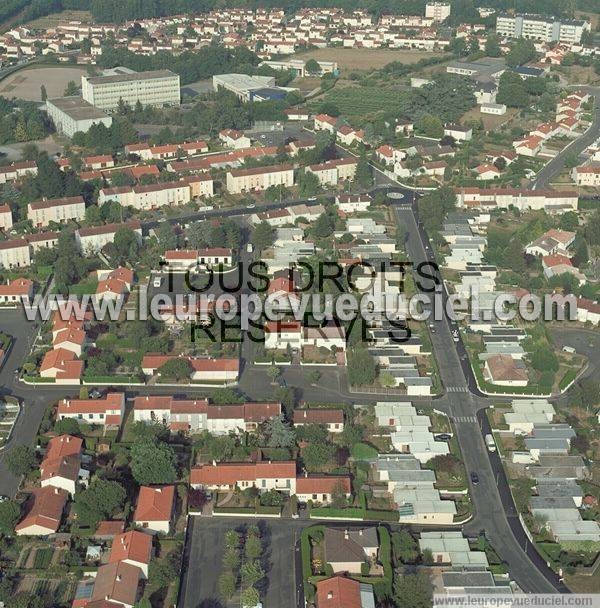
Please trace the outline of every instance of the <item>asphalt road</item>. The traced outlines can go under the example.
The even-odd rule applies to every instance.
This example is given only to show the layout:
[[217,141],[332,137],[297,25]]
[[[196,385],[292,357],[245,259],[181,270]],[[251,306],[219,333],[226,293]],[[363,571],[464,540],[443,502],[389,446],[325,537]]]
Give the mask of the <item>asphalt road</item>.
[[[497,463],[491,460],[484,441],[485,428],[481,428],[483,412],[478,416],[478,412],[491,404],[491,400],[474,394],[470,381],[472,374],[467,360],[461,359],[462,344],[455,342],[452,333],[453,326],[445,314],[440,321],[434,321],[435,330],[431,337],[441,379],[446,390],[445,398],[436,401],[436,407],[448,413],[452,421],[461,450],[467,473],[476,472],[479,478],[477,486],[470,483],[469,489],[475,512],[474,519],[464,528],[471,534],[484,530],[498,554],[508,566],[511,576],[525,592],[539,593],[568,592],[530,544],[521,540],[526,536],[519,522],[504,475],[499,473]],[[431,253],[426,249],[428,242],[417,224],[414,213],[408,209],[397,209],[396,213],[407,231],[406,249],[409,259],[416,265],[431,258]],[[422,281],[422,287],[429,290],[434,286],[434,281]]]
[[207,518],[195,516],[189,519],[188,541],[185,550],[182,585],[178,604],[179,608],[228,608],[234,604],[222,601],[219,597],[218,586],[218,579],[221,574],[225,532],[232,529],[242,531],[248,524],[256,524],[260,528],[264,551],[261,559],[261,564],[266,574],[266,578],[258,583],[265,605],[281,608],[293,608],[304,605],[303,600],[302,576],[299,540],[302,529],[316,522],[308,520],[280,520],[276,519],[260,520],[233,518]]
[[586,132],[572,142],[542,168],[537,174],[532,183],[532,189],[543,189],[548,187],[554,177],[558,175],[565,168],[565,161],[569,156],[574,155],[578,157],[586,147],[593,143],[600,135],[600,87],[595,87],[581,86],[576,88],[583,89],[591,93],[595,97],[595,101],[593,115],[593,122]]
[[[435,330],[431,337],[442,381],[447,393],[436,401],[436,407],[447,412],[452,418],[467,470],[478,472],[480,483],[470,488],[476,513],[474,518],[464,529],[469,533],[484,530],[520,587],[527,592],[568,592],[526,539],[517,517],[503,472],[495,458],[490,456],[484,444],[485,420],[478,412],[491,404],[490,400],[476,393],[471,371],[461,343],[453,340],[451,323],[444,317],[434,322]],[[0,328],[17,338],[0,375],[2,391],[21,398],[24,412],[18,419],[13,436],[6,449],[0,452],[0,494],[15,495],[19,481],[10,475],[3,464],[5,453],[17,445],[32,444],[46,406],[62,397],[78,394],[77,387],[30,387],[16,382],[13,370],[22,364],[38,328],[25,320],[21,311],[1,311]],[[302,398],[323,400],[325,394],[330,401],[371,401],[382,397],[373,396],[362,399],[348,393],[344,370],[337,370],[327,374],[322,386],[308,387],[303,370],[290,368],[283,373],[290,386],[302,387]],[[410,205],[412,192],[396,188],[405,195],[396,206],[396,211],[407,231],[406,250],[414,264],[427,261],[431,256],[426,235],[418,225]],[[273,388],[266,380],[266,372],[250,367],[243,374],[240,386],[250,399],[260,399],[267,392],[272,395]],[[164,387],[142,387],[127,395],[164,393]],[[193,546],[188,560],[194,567],[203,552]],[[214,216],[249,214],[253,210],[215,211]],[[214,551],[215,543],[206,541],[212,564],[217,562]],[[192,395],[205,394],[207,390],[186,388],[185,392]],[[196,576],[187,575],[185,585],[195,585]],[[185,604],[201,608],[219,604]],[[285,606],[282,595],[273,605]],[[206,601],[211,601],[212,590],[208,588]],[[199,219],[207,214],[195,214],[191,219]],[[274,547],[279,547],[279,537],[276,533]],[[275,208],[282,205],[275,202],[268,207]],[[281,554],[276,560],[285,565]]]

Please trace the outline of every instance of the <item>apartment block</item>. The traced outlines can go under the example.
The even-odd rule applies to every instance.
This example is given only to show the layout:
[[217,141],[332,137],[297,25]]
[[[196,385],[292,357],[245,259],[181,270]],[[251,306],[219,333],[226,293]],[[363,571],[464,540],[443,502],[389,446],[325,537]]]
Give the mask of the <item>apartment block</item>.
[[498,35],[511,38],[524,38],[549,42],[579,43],[584,32],[591,29],[590,23],[582,20],[561,20],[555,17],[530,14],[518,14],[512,15],[502,14],[497,16],[496,31]]
[[256,190],[264,190],[272,186],[282,185],[286,187],[291,187],[294,183],[294,171],[292,165],[285,164],[281,165],[232,170],[227,173],[226,185],[228,192],[235,194]]
[[32,221],[33,226],[38,227],[46,227],[50,222],[63,223],[72,220],[79,221],[85,219],[85,204],[84,199],[80,196],[76,196],[54,199],[45,199],[41,201],[33,202],[28,205],[28,219]]
[[180,105],[180,76],[168,70],[156,70],[143,72],[123,73],[107,76],[90,77],[82,76],[82,95],[84,100],[95,107],[104,110],[116,110],[121,99],[133,107],[138,101],[145,106]]
[[449,3],[437,2],[433,2],[431,3],[427,3],[425,9],[425,19],[432,19],[439,22],[443,21],[449,17],[451,13],[451,6]]
[[22,161],[24,162],[12,163],[11,165],[0,167],[0,184],[19,180],[21,178],[27,175],[37,175],[37,163],[34,161]]
[[78,229],[75,233],[76,241],[82,253],[98,253],[105,245],[114,241],[114,237],[117,231],[122,228],[129,228],[135,233],[140,245],[142,242],[142,231],[140,221],[135,220],[127,223],[116,223],[93,227]]
[[17,239],[13,240],[0,242],[0,267],[9,269],[19,267],[25,267],[31,264],[30,250],[28,242],[23,239]]
[[319,180],[320,186],[332,185],[336,185],[341,181],[353,179],[356,171],[357,161],[355,157],[347,157],[349,158],[337,159],[314,165],[307,166],[306,170],[315,174]]
[[529,209],[536,210],[543,209],[550,213],[561,213],[578,209],[578,193],[574,191],[542,190],[529,190],[509,188],[487,188],[465,187],[456,189],[457,206],[478,209],[491,210],[495,208],[504,209],[513,206],[521,211]]

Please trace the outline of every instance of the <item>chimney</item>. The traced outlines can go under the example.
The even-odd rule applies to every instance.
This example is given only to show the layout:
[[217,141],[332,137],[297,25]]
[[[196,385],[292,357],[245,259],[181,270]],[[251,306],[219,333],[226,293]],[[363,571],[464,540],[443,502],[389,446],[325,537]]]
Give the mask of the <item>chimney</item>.
[[361,528],[359,531],[359,536],[362,536],[363,535],[363,531]]
[[121,582],[122,580],[122,576],[121,574],[117,574],[116,578],[117,582]]
[[307,412],[305,409],[304,414],[304,418],[308,417],[307,416]]
[[332,600],[334,595],[332,591],[329,591],[327,595],[327,599],[331,600],[331,598]]
[[212,465],[216,467],[217,465],[216,461],[214,459],[212,462]]
[[348,529],[345,529],[344,534],[344,539],[347,540],[349,539],[349,534]]

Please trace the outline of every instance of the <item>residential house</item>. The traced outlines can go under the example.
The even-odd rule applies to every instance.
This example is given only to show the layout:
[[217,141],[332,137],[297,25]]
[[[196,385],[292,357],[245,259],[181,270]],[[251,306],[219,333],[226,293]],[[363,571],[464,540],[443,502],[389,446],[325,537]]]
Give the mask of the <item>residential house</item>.
[[13,225],[13,221],[11,207],[7,204],[2,204],[0,207],[0,230],[7,231],[11,229]]
[[109,564],[123,562],[129,564],[138,568],[142,571],[144,578],[148,578],[149,565],[153,555],[152,542],[152,536],[136,530],[126,532],[122,532],[114,536],[108,561]]
[[63,514],[68,498],[68,492],[56,487],[49,486],[35,489],[34,489],[25,506],[25,515],[15,527],[15,533],[20,536],[47,536],[57,532],[60,526]]
[[119,427],[122,422],[125,410],[125,393],[107,393],[103,398],[97,399],[70,399],[66,398],[60,401],[58,405],[56,415],[58,420],[69,418],[88,424],[100,425],[108,427]]
[[133,523],[144,531],[153,534],[161,533],[168,534],[170,530],[175,508],[175,485],[163,485],[161,486],[141,486],[138,496],[136,507],[133,518]]
[[344,411],[339,409],[312,408],[294,409],[293,420],[294,426],[302,426],[308,424],[316,424],[325,425],[329,433],[339,433],[343,431],[344,427]]
[[349,476],[317,475],[307,475],[297,477],[296,482],[296,495],[299,502],[305,503],[309,501],[322,504],[329,504],[332,500],[334,494],[342,495],[347,499],[351,499],[351,480]]
[[359,582],[355,580],[341,576],[334,576],[334,577],[319,581],[316,585],[316,608],[375,608],[375,600],[372,586],[368,584]]
[[368,563],[373,564],[377,561],[379,549],[379,540],[376,526],[353,529],[325,528],[324,541],[324,560],[332,567],[334,574],[341,573],[361,574],[363,564]]
[[31,280],[23,278],[18,278],[11,281],[7,279],[7,283],[0,285],[0,305],[6,305],[15,304],[23,302],[29,302],[33,296],[34,290],[34,284]]
[[85,218],[85,202],[82,196],[69,197],[54,199],[46,199],[28,204],[27,218],[31,221],[34,227],[45,227],[51,222],[60,223],[64,223],[70,220],[81,221]]
[[80,477],[81,459],[83,442],[81,438],[68,435],[61,435],[51,439],[48,444],[44,458],[40,466],[40,487],[46,487],[50,486],[64,490],[73,496],[75,492],[77,483]]
[[483,372],[484,378],[488,383],[510,387],[518,387],[527,386],[529,379],[527,370],[523,362],[505,354],[498,354],[488,357],[485,361]]

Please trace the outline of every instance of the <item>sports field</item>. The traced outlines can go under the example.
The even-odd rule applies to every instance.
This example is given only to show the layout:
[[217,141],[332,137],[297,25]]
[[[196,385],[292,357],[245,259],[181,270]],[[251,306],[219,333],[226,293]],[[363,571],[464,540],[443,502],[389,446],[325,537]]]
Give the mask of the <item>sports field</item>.
[[340,48],[323,48],[321,49],[314,49],[304,53],[298,53],[293,57],[307,60],[311,58],[326,61],[336,61],[342,71],[361,70],[371,70],[380,68],[386,64],[395,61],[411,64],[417,62],[421,59],[444,55],[442,53],[414,50],[410,50]]
[[81,76],[86,73],[85,68],[73,67],[37,67],[18,71],[0,82],[0,96],[10,98],[14,97],[29,101],[41,101],[41,85],[45,85],[49,99],[61,97],[69,81],[73,81],[80,85]]

